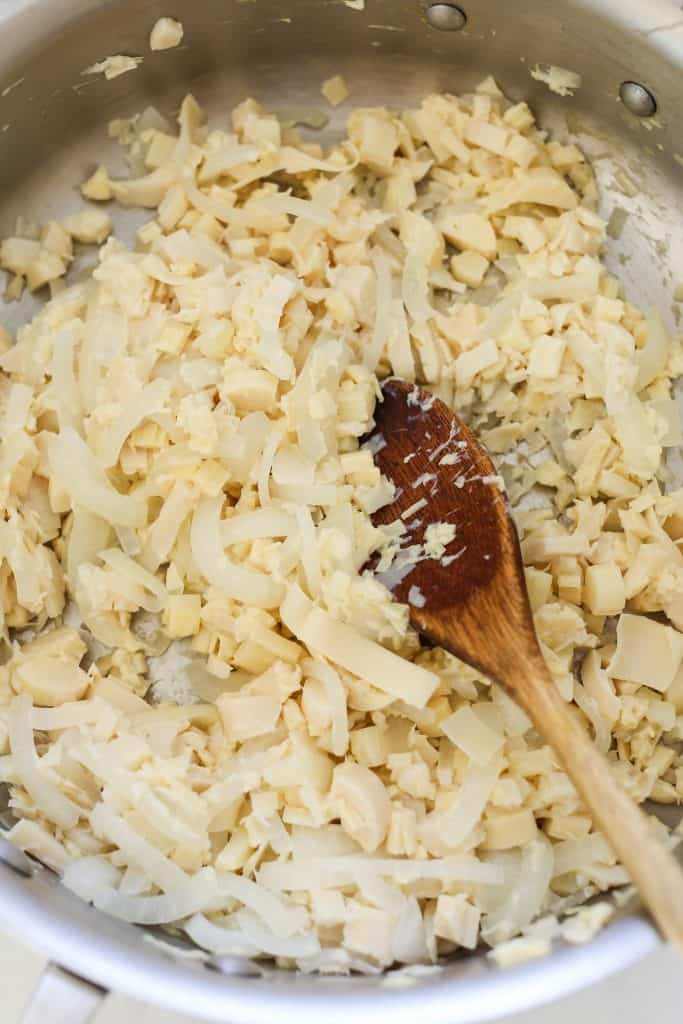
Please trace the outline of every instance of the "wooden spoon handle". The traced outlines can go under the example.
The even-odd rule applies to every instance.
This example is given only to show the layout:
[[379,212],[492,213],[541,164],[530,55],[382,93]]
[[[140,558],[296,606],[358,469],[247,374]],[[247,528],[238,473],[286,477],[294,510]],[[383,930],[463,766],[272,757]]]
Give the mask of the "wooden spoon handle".
[[560,695],[539,653],[539,659],[508,673],[508,680],[520,703],[558,755],[585,804],[634,882],[660,930],[683,955],[683,870],[672,853],[654,835],[644,814],[616,781],[606,761],[583,730]]

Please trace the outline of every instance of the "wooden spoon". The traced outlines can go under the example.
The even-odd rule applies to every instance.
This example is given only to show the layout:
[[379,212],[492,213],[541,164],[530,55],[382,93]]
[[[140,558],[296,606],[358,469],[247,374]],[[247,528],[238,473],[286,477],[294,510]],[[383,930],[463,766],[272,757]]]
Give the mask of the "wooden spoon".
[[368,440],[377,466],[396,486],[396,500],[373,515],[375,525],[404,521],[408,535],[402,546],[422,543],[429,524],[452,523],[457,530],[442,559],[426,558],[403,569],[391,569],[382,579],[399,600],[409,604],[411,623],[421,634],[494,680],[512,694],[556,752],[584,802],[627,870],[663,934],[683,953],[683,871],[673,856],[654,835],[644,814],[617,783],[608,766],[559,693],[547,667],[536,636],[526,586],[518,537],[506,498],[489,455],[473,433],[439,400],[414,385],[391,379],[382,386],[384,401],[375,408],[376,427]]

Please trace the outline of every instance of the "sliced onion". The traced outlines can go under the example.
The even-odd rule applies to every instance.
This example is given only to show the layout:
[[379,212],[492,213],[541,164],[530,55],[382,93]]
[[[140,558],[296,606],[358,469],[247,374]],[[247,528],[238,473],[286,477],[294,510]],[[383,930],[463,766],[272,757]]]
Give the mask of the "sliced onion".
[[147,516],[146,502],[132,495],[128,496],[119,493],[110,482],[87,445],[72,428],[67,428],[51,440],[48,451],[52,471],[75,505],[80,505],[110,523],[139,527],[145,524]]
[[225,553],[221,536],[220,515],[222,495],[215,498],[204,498],[200,503],[193,517],[191,532],[191,544],[192,554],[198,569],[208,582],[222,591],[226,596],[258,607],[269,608],[278,606],[284,594],[284,588],[264,574],[229,561]]
[[134,830],[124,818],[114,812],[107,804],[99,802],[90,814],[90,821],[94,831],[119,847],[126,857],[127,861],[132,862],[142,868],[148,875],[152,883],[163,889],[173,889],[183,885],[188,879],[187,874],[162,853],[150,842]]
[[83,813],[79,807],[61,793],[58,788],[43,774],[34,743],[32,721],[32,700],[26,695],[19,695],[12,702],[9,714],[9,735],[10,747],[21,782],[31,797],[39,811],[48,819],[64,829],[74,827]]

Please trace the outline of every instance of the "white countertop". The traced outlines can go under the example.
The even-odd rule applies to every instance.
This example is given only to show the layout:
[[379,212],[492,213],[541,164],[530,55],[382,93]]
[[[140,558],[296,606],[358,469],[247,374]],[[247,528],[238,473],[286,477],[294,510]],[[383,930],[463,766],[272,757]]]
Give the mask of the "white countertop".
[[[585,991],[547,1007],[533,1012],[506,1018],[506,1024],[641,1024],[648,1019],[657,1024],[681,1024],[683,1002],[683,965],[669,948],[659,950],[635,967]],[[0,1021],[4,1024],[19,1024],[21,1014],[39,977],[45,962],[42,957],[19,943],[4,932],[0,932]],[[200,1024],[197,1019],[155,1009],[119,996],[110,995],[91,1024]],[[54,1024],[46,1018],[41,1024]]]

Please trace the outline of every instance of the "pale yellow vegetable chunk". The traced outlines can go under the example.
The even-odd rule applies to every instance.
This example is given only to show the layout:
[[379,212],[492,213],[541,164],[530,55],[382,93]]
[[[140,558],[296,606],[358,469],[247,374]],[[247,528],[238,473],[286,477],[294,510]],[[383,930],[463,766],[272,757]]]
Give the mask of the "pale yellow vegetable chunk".
[[193,636],[200,630],[201,596],[192,594],[186,595],[174,595],[170,596],[164,612],[163,620],[166,631],[171,638],[179,638]]
[[177,47],[182,41],[184,34],[184,29],[182,23],[170,17],[162,17],[155,24],[152,29],[150,36],[150,49],[153,51],[161,51]]
[[584,594],[586,603],[590,611],[596,615],[615,615],[623,611],[626,599],[624,581],[622,574],[615,562],[605,562],[598,565],[588,566],[585,573]]
[[507,812],[498,812],[489,816],[486,820],[485,825],[486,834],[485,847],[490,850],[500,850],[523,846],[537,836],[538,830],[533,812],[527,808],[523,808]]
[[446,736],[472,760],[479,764],[486,764],[497,751],[501,749],[504,743],[504,736],[502,731],[496,731],[490,727],[479,717],[475,713],[469,705],[465,705],[453,714],[441,722],[441,727]]
[[13,689],[18,693],[24,693],[31,697],[36,706],[49,707],[56,707],[66,702],[79,700],[85,695],[90,683],[88,675],[75,664],[42,654],[37,654],[19,663],[13,670],[11,679]]
[[487,258],[476,251],[465,251],[451,256],[450,267],[455,279],[471,287],[476,288],[481,284],[490,264]]
[[566,344],[565,338],[543,335],[536,339],[533,345],[529,360],[528,368],[530,376],[551,380],[559,375]]
[[336,75],[327,79],[322,83],[321,92],[324,98],[334,107],[338,106],[350,96],[350,91],[344,78],[340,75]]
[[328,613],[312,604],[291,590],[281,609],[282,620],[312,651],[318,651],[330,660],[358,676],[379,689],[418,707],[423,707],[438,685],[438,678],[432,672],[404,660],[378,644],[370,640],[346,624],[336,620]]
[[474,347],[460,354],[455,361],[455,371],[457,380],[461,386],[467,386],[476,375],[494,365],[499,360],[499,352],[496,344],[491,338]]
[[673,628],[654,621],[646,617],[623,613],[617,625],[617,649],[608,666],[608,672],[612,677],[638,683],[664,693],[669,689],[681,665],[683,658],[683,635]]
[[441,894],[437,900],[434,921],[434,930],[437,935],[467,949],[474,949],[478,943],[479,927],[481,914],[479,909],[472,904],[464,894],[452,895]]
[[436,223],[438,227],[448,240],[463,250],[471,250],[479,253],[489,260],[495,256],[496,250],[496,237],[492,225],[486,216],[474,213],[451,213],[447,209],[438,215]]
[[81,193],[86,198],[97,201],[106,201],[111,200],[113,196],[113,192],[108,173],[104,167],[100,166],[81,186]]
[[361,845],[366,852],[372,852],[381,844],[389,827],[391,804],[387,789],[377,775],[368,768],[351,763],[346,763],[335,767],[330,797],[336,802],[344,829]]
[[234,743],[239,742],[271,732],[275,727],[280,714],[280,702],[277,698],[268,696],[229,694],[225,693],[217,698],[216,703],[227,738]]
[[95,209],[81,211],[66,218],[63,222],[63,226],[76,241],[87,244],[101,244],[111,233],[113,227],[111,217],[107,212]]

